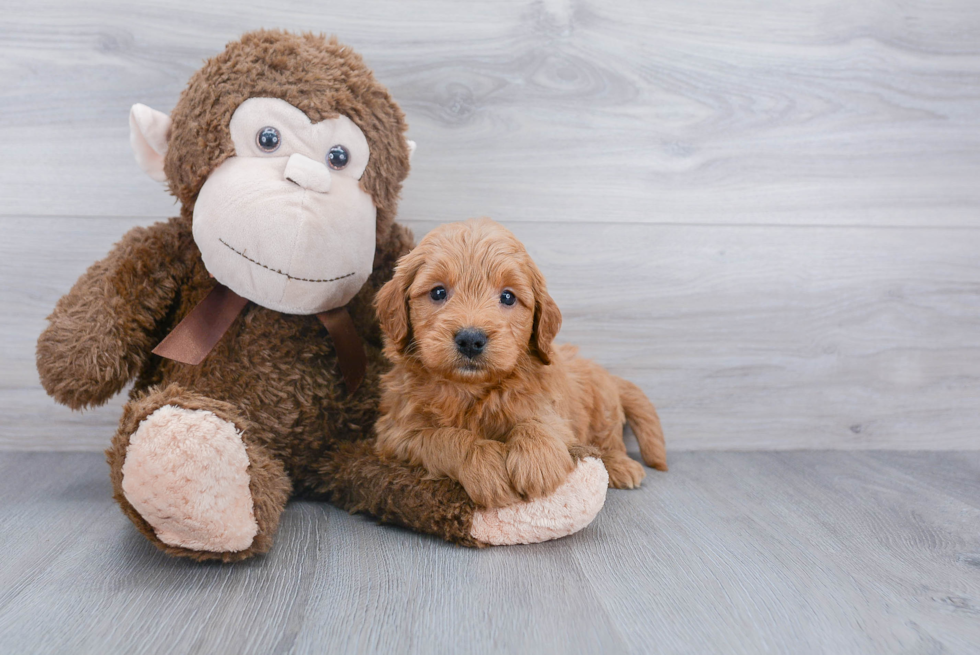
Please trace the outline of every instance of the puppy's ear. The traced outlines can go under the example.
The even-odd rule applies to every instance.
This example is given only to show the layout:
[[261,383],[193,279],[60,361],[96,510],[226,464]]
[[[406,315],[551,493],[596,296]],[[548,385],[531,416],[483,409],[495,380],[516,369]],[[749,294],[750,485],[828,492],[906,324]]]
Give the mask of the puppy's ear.
[[424,260],[417,248],[398,260],[393,278],[380,289],[375,298],[374,304],[381,328],[390,347],[399,354],[404,354],[411,337],[411,330],[409,314],[409,288]]
[[551,364],[551,344],[561,328],[562,316],[557,305],[547,291],[546,284],[543,276],[535,264],[528,260],[532,283],[532,290],[535,300],[533,325],[530,343],[532,350],[544,364]]

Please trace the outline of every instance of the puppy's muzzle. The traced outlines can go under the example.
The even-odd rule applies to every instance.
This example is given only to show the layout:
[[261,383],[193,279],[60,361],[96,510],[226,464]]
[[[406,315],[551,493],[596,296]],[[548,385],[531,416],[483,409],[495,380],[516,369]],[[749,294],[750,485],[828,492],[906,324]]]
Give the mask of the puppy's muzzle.
[[482,354],[489,338],[484,331],[474,328],[466,328],[459,331],[455,334],[454,339],[457,349],[461,354],[472,360]]

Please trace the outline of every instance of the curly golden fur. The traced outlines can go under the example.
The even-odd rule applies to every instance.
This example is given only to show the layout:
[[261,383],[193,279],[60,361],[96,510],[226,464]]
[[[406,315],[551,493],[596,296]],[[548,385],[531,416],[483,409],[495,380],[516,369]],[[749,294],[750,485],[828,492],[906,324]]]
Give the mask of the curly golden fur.
[[[379,452],[426,468],[433,476],[457,479],[479,506],[498,506],[545,495],[561,484],[574,465],[568,449],[585,445],[599,448],[614,488],[638,487],[645,474],[642,465],[627,457],[622,428],[628,419],[638,439],[644,461],[658,470],[667,470],[663,435],[656,410],[636,385],[611,375],[595,363],[576,356],[576,347],[551,345],[561,326],[561,312],[548,293],[544,278],[516,236],[488,218],[442,225],[427,235],[413,251],[399,261],[393,278],[378,292],[375,302],[385,339],[385,355],[395,364],[382,378],[382,415],[376,426]],[[481,335],[479,352],[468,351],[459,336],[465,330]],[[515,298],[512,304],[503,301],[505,291]]]

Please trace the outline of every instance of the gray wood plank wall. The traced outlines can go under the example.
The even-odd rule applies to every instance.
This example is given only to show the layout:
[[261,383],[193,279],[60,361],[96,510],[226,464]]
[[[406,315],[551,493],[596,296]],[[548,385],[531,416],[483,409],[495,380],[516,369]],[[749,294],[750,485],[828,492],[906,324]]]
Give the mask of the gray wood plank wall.
[[977,448],[980,402],[980,6],[970,0],[901,2],[829,0],[775,6],[755,0],[571,2],[340,2],[216,3],[13,0],[0,16],[0,448],[42,450],[103,448],[119,415],[119,404],[75,415],[46,398],[34,372],[33,349],[45,315],[81,272],[128,229],[174,215],[173,200],[138,170],[128,150],[127,111],[137,101],[169,112],[190,74],[228,41],[250,28],[277,27],[333,33],[360,51],[405,110],[418,147],[400,216],[420,234],[440,222],[487,214],[511,226],[535,254],[566,317],[562,339],[579,343],[585,354],[639,383],[660,407],[670,446],[677,449],[826,448]]

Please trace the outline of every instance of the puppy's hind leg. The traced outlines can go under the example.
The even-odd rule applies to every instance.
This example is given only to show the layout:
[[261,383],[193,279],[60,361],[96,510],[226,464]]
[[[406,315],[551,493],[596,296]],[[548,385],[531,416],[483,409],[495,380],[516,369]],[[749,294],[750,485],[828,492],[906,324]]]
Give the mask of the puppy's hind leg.
[[631,489],[639,487],[645,476],[645,471],[642,465],[628,456],[623,437],[623,424],[617,421],[614,425],[609,426],[604,431],[602,438],[596,440],[596,445],[600,447],[602,461],[609,475],[609,486],[618,489]]
[[660,421],[654,406],[647,398],[641,389],[634,384],[621,378],[614,378],[618,388],[621,402],[627,419],[637,439],[644,462],[649,466],[661,471],[667,471],[666,451],[663,433]]
[[609,486],[618,489],[633,489],[639,487],[646,474],[642,465],[624,453],[614,452],[603,452],[602,459],[609,476]]

